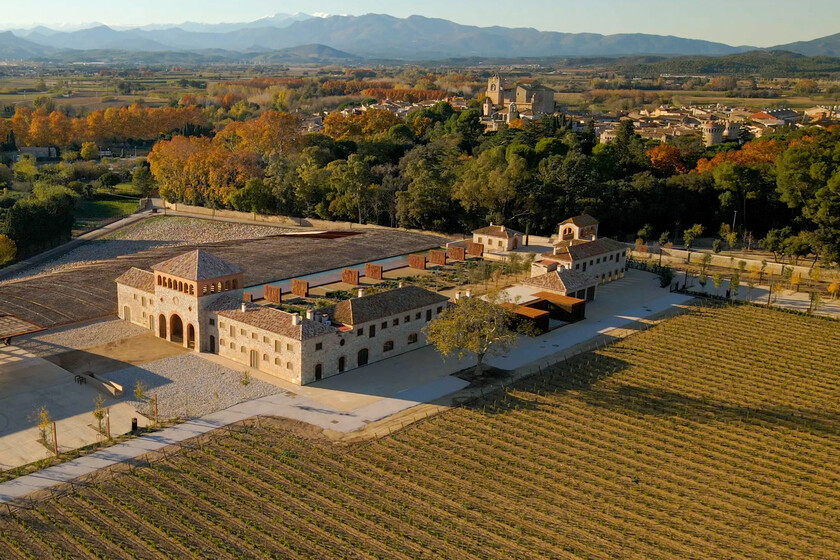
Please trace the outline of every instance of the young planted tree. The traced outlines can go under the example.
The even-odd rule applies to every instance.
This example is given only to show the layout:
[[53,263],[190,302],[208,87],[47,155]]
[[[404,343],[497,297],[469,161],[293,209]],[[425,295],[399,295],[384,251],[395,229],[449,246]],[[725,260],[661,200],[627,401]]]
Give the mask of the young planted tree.
[[687,251],[691,251],[692,246],[694,241],[701,236],[705,228],[700,224],[695,224],[691,227],[683,231],[683,238],[685,247]]
[[428,342],[434,345],[445,357],[454,354],[460,359],[472,353],[476,356],[475,374],[481,376],[483,361],[487,354],[494,355],[505,351],[517,340],[517,333],[510,327],[512,315],[503,305],[499,293],[487,295],[487,300],[476,297],[463,298],[453,307],[445,311],[425,327]]
[[715,289],[715,294],[719,296],[719,290],[722,284],[724,279],[722,274],[718,272],[713,275],[713,282]]
[[98,395],[95,401],[95,408],[92,414],[97,421],[98,434],[103,435],[104,433],[103,427],[103,423],[105,416],[105,409],[103,408],[104,400],[102,395]]
[[663,232],[660,236],[658,240],[659,250],[659,266],[663,265],[662,264],[662,259],[663,249],[670,245],[669,240],[669,232]]
[[737,295],[739,290],[741,280],[741,276],[740,272],[734,272],[730,278],[730,293],[732,299],[737,299]]

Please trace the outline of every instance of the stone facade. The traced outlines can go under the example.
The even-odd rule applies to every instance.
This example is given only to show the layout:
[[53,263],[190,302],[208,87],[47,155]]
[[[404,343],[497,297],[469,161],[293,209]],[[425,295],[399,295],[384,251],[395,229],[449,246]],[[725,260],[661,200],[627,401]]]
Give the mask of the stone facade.
[[473,231],[473,243],[481,245],[489,252],[505,252],[517,249],[519,247],[524,245],[524,233],[502,226],[494,225],[492,222],[489,226],[482,228]]
[[194,251],[152,267],[154,272],[131,269],[117,279],[119,317],[151,330],[158,336],[200,352],[216,353],[225,358],[297,384],[305,384],[418,348],[427,343],[421,328],[448,307],[448,298],[414,286],[358,297],[308,313],[306,318],[272,307],[243,301],[243,270],[202,251]]

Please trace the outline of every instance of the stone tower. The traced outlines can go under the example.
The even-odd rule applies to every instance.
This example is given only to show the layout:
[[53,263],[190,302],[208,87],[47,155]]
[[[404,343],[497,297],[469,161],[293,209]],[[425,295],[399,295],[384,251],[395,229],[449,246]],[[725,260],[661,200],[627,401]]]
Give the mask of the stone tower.
[[495,75],[488,79],[488,83],[486,95],[494,105],[502,105],[504,98],[504,81],[497,72]]
[[721,123],[709,120],[704,122],[701,127],[704,145],[708,147],[722,143],[724,134],[727,128]]
[[492,116],[493,108],[493,102],[489,97],[485,97],[482,103],[482,108],[483,116],[488,117]]

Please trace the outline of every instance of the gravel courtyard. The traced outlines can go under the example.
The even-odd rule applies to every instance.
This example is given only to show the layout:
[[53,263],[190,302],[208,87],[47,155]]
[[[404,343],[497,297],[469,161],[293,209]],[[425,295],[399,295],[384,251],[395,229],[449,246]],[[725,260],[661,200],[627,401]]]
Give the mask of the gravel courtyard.
[[105,375],[109,379],[122,385],[126,391],[122,400],[146,416],[150,414],[150,400],[142,402],[135,399],[134,389],[138,380],[144,385],[146,394],[149,399],[156,394],[158,399],[158,413],[161,418],[190,418],[205,415],[234,405],[240,402],[278,393],[284,393],[283,389],[254,378],[244,378],[240,373],[207,360],[196,354],[183,354],[135,367],[131,367]]
[[14,340],[15,345],[21,347],[37,356],[42,357],[70,350],[76,350],[85,349],[139,335],[148,332],[147,329],[116,318],[94,322],[80,326],[75,325],[27,335]]

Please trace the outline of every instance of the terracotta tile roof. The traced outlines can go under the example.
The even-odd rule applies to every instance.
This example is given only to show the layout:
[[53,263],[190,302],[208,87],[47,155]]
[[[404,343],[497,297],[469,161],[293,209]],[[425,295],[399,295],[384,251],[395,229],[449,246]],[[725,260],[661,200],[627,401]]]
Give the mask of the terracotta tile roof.
[[579,227],[584,227],[594,225],[596,225],[600,222],[590,215],[586,214],[581,214],[583,215],[576,216],[563,221],[559,225],[571,223]]
[[570,269],[558,268],[557,270],[533,277],[527,279],[522,282],[523,284],[553,291],[561,292],[565,294],[569,292],[574,292],[597,284],[597,279],[585,273]]
[[193,281],[200,281],[243,273],[244,271],[239,267],[207,252],[199,249],[178,256],[152,266],[152,270]]
[[583,244],[573,244],[566,247],[558,248],[558,253],[554,256],[564,261],[574,261],[596,257],[611,253],[616,251],[629,249],[627,245],[608,238],[600,238]]
[[414,286],[407,286],[397,289],[343,301],[336,305],[319,309],[320,313],[327,313],[331,320],[348,325],[355,325],[377,320],[387,317],[401,314],[407,311],[448,301],[448,297]]
[[491,225],[473,231],[472,234],[484,235],[493,237],[512,238],[517,235],[524,235],[523,233],[505,226]]
[[154,274],[151,272],[132,267],[116,279],[116,283],[132,287],[150,293],[154,293]]
[[335,327],[302,317],[299,325],[293,325],[293,314],[273,308],[245,302],[245,311],[242,311],[242,301],[232,296],[225,295],[219,298],[209,305],[207,309],[216,312],[218,316],[225,318],[273,333],[297,340],[303,340],[331,333],[338,331]]

